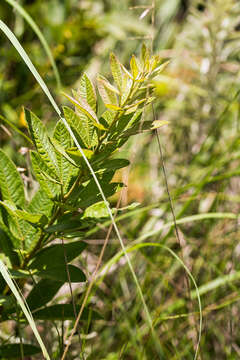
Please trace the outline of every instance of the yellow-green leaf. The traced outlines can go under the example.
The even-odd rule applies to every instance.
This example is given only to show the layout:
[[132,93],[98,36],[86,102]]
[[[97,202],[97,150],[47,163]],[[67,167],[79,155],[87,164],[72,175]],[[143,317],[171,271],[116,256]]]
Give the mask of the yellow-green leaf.
[[122,108],[116,105],[110,104],[105,104],[106,107],[111,110],[120,111],[122,110]]
[[138,77],[139,71],[136,60],[135,56],[133,55],[130,62],[130,65],[133,77],[135,80]]
[[70,101],[70,102],[76,106],[78,110],[87,116],[92,122],[94,126],[101,130],[105,130],[105,128],[100,124],[98,119],[95,113],[90,107],[84,99],[81,99],[81,103],[75,99],[70,96],[66,94],[63,95]]
[[98,89],[104,103],[105,104],[109,104],[116,105],[116,107],[119,103],[118,99],[119,91],[110,84],[107,79],[100,75],[99,74],[97,79],[98,85]]
[[95,113],[96,111],[96,95],[94,87],[91,81],[86,74],[85,72],[80,79],[80,84],[79,89],[77,92],[81,98],[85,99],[86,101],[93,110]]
[[122,86],[122,69],[120,63],[115,54],[111,53],[110,56],[110,64],[113,77],[115,82],[118,87],[118,88],[121,92]]
[[154,130],[152,129],[157,129],[165,125],[169,124],[169,121],[163,120],[157,120],[153,121],[151,129]]

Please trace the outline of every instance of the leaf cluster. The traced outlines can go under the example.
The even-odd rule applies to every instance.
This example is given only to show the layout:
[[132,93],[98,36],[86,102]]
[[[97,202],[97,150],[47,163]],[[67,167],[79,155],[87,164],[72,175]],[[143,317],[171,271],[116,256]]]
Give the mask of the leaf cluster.
[[[15,163],[0,149],[0,187],[1,191],[0,210],[1,247],[3,253],[8,259],[10,272],[21,287],[33,276],[39,278],[26,299],[36,319],[72,319],[74,315],[71,304],[46,306],[70,276],[71,282],[85,282],[86,278],[83,271],[71,263],[85,249],[86,244],[81,240],[86,232],[109,217],[108,211],[94,180],[80,152],[76,147],[62,120],[57,122],[52,135],[50,135],[41,120],[28,109],[23,109],[32,143],[35,147],[30,150],[31,170],[39,188],[29,202],[29,189],[24,185]],[[63,106],[64,117],[71,128],[96,175],[106,197],[114,195],[124,184],[112,181],[115,172],[129,164],[128,160],[114,157],[121,147],[132,135],[161,126],[161,123],[142,120],[143,111],[154,99],[152,81],[164,67],[159,56],[150,56],[148,49],[143,45],[140,59],[132,56],[129,71],[123,66],[114,54],[110,54],[110,64],[114,83],[110,82],[100,74],[97,79],[97,91],[87,75],[83,73],[78,90],[69,95],[65,95],[74,108]],[[16,308],[2,279],[1,284],[5,296],[2,303],[2,320],[12,319],[16,318]],[[51,243],[55,238],[70,239],[65,245]],[[105,108],[104,112],[99,112],[103,104]],[[84,318],[88,318],[87,308]]]

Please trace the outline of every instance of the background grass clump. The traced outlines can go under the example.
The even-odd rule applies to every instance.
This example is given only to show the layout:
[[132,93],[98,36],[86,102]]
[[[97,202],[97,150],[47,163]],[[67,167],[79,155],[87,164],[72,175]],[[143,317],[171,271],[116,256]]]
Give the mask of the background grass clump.
[[[116,214],[116,221],[125,244],[130,250],[129,254],[152,318],[156,339],[149,332],[142,305],[124,257],[116,257],[121,250],[116,236],[112,230],[104,255],[102,265],[91,293],[90,304],[101,316],[101,320],[85,322],[80,329],[81,346],[76,332],[68,353],[68,359],[155,359],[159,358],[168,359],[193,359],[198,342],[199,312],[196,289],[178,260],[167,251],[155,246],[141,247],[135,244],[152,243],[166,246],[181,258],[196,280],[201,297],[203,316],[203,326],[198,359],[238,359],[240,355],[239,318],[239,281],[240,277],[239,258],[239,148],[239,25],[240,7],[237,0],[182,1],[176,0],[135,1],[73,0],[24,1],[18,2],[37,24],[48,43],[60,75],[61,85],[58,86],[52,66],[35,32],[10,3],[4,0],[0,5],[1,19],[12,29],[59,103],[66,105],[67,101],[62,95],[62,91],[69,94],[80,85],[82,75],[85,71],[94,82],[99,72],[112,81],[108,59],[110,52],[116,53],[121,62],[127,66],[133,53],[138,56],[143,42],[164,60],[170,60],[165,69],[154,81],[155,93],[154,109],[147,108],[143,120],[158,120],[169,122],[159,130],[160,151],[156,131],[151,131],[132,137],[122,149],[122,156],[130,160],[131,165],[115,174],[114,181],[126,184],[121,193],[120,211]],[[0,122],[1,127],[0,142],[3,149],[17,165],[26,187],[30,187],[32,182],[27,151],[29,143],[10,126],[9,122],[27,135],[27,126],[24,119],[22,106],[29,108],[43,120],[51,136],[54,130],[56,116],[34,79],[8,40],[1,33],[0,44],[3,51],[0,60]],[[75,264],[85,270],[86,279],[91,279],[110,225],[106,221],[89,230],[83,239],[89,244]],[[56,328],[49,321],[38,321],[38,328],[52,359],[61,359],[65,331],[72,329],[73,321],[56,322]],[[24,341],[34,345],[35,341],[26,324],[2,321],[0,325],[1,345]],[[67,283],[60,290],[50,304],[71,303],[71,296]],[[82,303],[87,285],[78,286],[72,284],[73,295],[77,305]],[[32,290],[31,278],[23,288],[25,297]],[[111,206],[116,207],[120,193],[109,199]],[[173,221],[175,216],[177,225],[177,235]],[[31,358],[42,358],[36,355]]]

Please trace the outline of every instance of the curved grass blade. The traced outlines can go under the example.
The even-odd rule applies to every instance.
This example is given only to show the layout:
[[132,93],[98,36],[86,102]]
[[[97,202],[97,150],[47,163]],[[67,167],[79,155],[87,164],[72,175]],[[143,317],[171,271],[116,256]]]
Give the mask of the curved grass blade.
[[[220,212],[213,212],[211,213],[206,213],[196,214],[180,218],[176,220],[176,225],[198,221],[201,221],[209,219],[224,219],[237,220],[239,215],[234,213]],[[160,204],[153,204],[131,211],[129,211],[116,217],[115,220],[117,223],[122,220],[127,219],[136,215],[150,210],[154,208]],[[160,229],[150,231],[145,233],[134,241],[134,243],[138,243],[146,239],[156,235],[160,234],[162,230],[170,228],[174,225],[173,220],[162,225]],[[93,228],[86,233],[86,238],[95,233],[100,229],[98,225]],[[103,226],[107,226],[112,222],[109,220],[101,224]]]
[[50,48],[43,34],[36,23],[35,22],[32,18],[21,5],[14,0],[4,0],[8,3],[23,17],[37,35],[47,55],[52,66],[56,80],[58,89],[59,91],[61,88],[61,81],[59,73],[53,56]]
[[30,310],[22,294],[21,293],[20,289],[18,289],[11,278],[11,277],[8,270],[2,261],[0,259],[0,271],[4,279],[8,285],[15,297],[18,303],[27,319],[32,330],[41,348],[43,355],[45,359],[50,360],[50,358],[44,344],[38,331],[34,321]]

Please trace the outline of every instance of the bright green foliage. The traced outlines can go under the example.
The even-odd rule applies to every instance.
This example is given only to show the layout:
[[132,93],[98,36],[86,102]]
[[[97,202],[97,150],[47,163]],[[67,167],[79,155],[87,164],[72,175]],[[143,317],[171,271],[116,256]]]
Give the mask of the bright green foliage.
[[[33,313],[35,319],[50,319],[55,320],[74,319],[75,315],[71,304],[47,305],[66,281],[81,282],[87,281],[84,272],[79,268],[71,263],[87,246],[82,240],[75,241],[76,237],[80,238],[99,223],[109,218],[109,214],[98,188],[81,154],[75,145],[62,121],[58,121],[51,137],[40,119],[27,109],[24,111],[30,135],[35,148],[30,151],[32,174],[40,186],[29,202],[28,188],[24,189],[23,183],[16,167],[3,151],[0,151],[0,186],[2,198],[0,202],[0,225],[3,235],[1,239],[1,248],[10,261],[10,274],[23,283],[32,275],[40,279],[33,287],[27,299],[32,310],[41,309]],[[156,57],[150,57],[148,50],[144,47],[141,62],[133,56],[130,65],[130,72],[120,63],[113,53],[110,57],[111,68],[115,84],[111,84],[107,79],[99,75],[97,80],[99,94],[106,108],[102,114],[98,114],[98,106],[95,88],[86,74],[82,76],[78,90],[73,92],[73,96],[65,95],[74,106],[74,110],[66,106],[62,108],[65,118],[78,140],[96,175],[106,197],[112,196],[124,186],[121,182],[111,182],[116,171],[129,165],[129,161],[121,158],[113,159],[113,156],[128,139],[132,135],[161,126],[150,121],[141,122],[143,109],[155,99],[152,97],[153,87],[150,79],[159,73],[155,70],[161,61]],[[2,321],[15,316],[16,308],[3,303]],[[89,321],[100,317],[90,309],[85,309],[82,318]],[[51,240],[60,237],[74,241],[58,244],[48,245]]]

